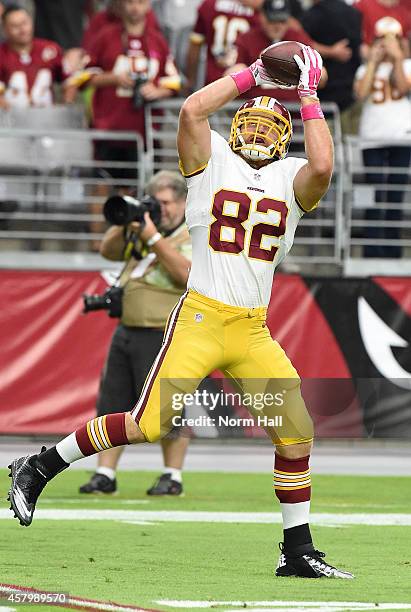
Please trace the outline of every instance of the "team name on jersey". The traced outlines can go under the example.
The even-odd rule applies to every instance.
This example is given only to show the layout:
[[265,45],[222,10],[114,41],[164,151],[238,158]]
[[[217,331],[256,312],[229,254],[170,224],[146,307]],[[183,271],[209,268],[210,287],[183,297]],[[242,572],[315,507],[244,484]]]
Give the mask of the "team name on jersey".
[[249,17],[253,16],[254,12],[252,8],[244,6],[240,4],[235,0],[217,0],[215,8],[217,12],[231,13],[236,15]]

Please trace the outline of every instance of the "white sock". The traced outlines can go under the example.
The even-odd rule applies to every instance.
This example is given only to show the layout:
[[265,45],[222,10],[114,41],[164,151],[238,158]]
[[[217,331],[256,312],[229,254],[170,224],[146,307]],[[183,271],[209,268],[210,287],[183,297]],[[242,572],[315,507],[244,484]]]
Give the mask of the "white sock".
[[66,463],[72,463],[84,457],[83,453],[81,451],[77,442],[75,433],[74,432],[56,444],[56,449],[57,453],[59,454]]
[[286,529],[309,523],[310,501],[305,501],[291,504],[289,503],[280,503],[282,513],[283,521],[283,528]]
[[97,467],[96,472],[96,473],[104,475],[113,481],[116,477],[116,471],[113,469],[106,467]]
[[164,471],[163,469],[163,474],[169,474],[171,475],[171,479],[179,483],[182,483],[182,471],[179,469],[174,468],[165,466]]

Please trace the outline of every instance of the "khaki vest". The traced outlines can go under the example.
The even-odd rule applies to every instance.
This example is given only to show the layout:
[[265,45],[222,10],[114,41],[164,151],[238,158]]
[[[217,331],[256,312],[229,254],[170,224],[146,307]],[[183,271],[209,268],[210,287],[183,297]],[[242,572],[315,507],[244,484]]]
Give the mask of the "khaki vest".
[[[124,289],[122,301],[122,311],[121,324],[132,327],[157,328],[164,329],[169,315],[171,311],[186,288],[176,284],[172,278],[159,262],[152,252],[146,256],[143,260],[139,261],[132,257],[127,263],[120,276],[119,283]],[[178,228],[169,236],[165,238],[172,246],[186,257],[191,260],[191,241],[187,228],[185,224]],[[133,273],[139,266],[147,267],[139,277],[133,277]]]

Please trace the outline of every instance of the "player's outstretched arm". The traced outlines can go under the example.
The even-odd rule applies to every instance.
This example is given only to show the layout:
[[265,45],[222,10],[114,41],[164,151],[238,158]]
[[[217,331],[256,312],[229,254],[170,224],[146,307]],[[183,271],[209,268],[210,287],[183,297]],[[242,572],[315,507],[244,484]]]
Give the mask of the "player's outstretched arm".
[[177,140],[178,151],[184,174],[189,175],[203,168],[207,163],[211,154],[211,136],[208,117],[229,102],[252,87],[267,82],[272,84],[260,60],[256,60],[251,66],[229,76],[224,77],[206,86],[189,96],[184,102],[180,112]]
[[304,46],[303,52],[304,56],[304,62],[297,55],[293,57],[301,69],[300,81],[298,87],[298,92],[301,102],[301,114],[304,126],[305,147],[308,163],[299,170],[294,180],[294,190],[297,200],[304,209],[308,211],[315,207],[323,195],[327,192],[333,171],[333,144],[331,135],[321,109],[317,95],[317,87],[321,76],[322,62],[321,56],[310,47]]

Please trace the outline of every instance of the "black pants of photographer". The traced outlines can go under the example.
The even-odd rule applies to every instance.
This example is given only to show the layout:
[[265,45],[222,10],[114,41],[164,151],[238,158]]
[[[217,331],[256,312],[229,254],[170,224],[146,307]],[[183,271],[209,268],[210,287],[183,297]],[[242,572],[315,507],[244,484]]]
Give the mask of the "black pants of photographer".
[[102,374],[97,402],[97,410],[98,416],[118,412],[131,410],[138,400],[147,375],[152,364],[160,349],[164,331],[148,328],[132,328],[120,324],[114,333],[106,362]]

